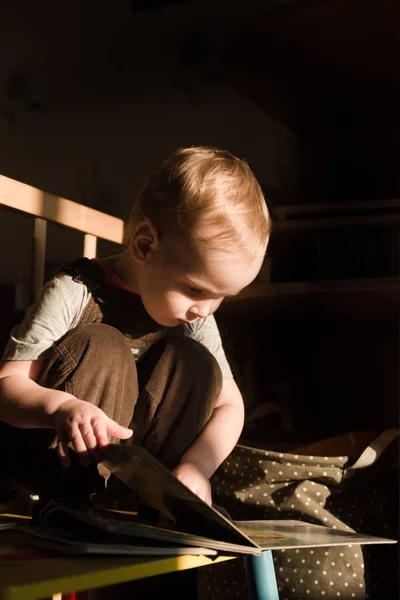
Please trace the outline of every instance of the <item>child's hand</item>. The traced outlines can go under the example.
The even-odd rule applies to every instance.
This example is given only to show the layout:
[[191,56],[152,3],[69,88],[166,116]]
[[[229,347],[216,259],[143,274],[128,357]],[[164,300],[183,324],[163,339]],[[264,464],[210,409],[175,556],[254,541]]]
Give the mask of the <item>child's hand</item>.
[[57,451],[62,466],[67,467],[71,464],[68,454],[68,444],[72,442],[72,447],[79,456],[81,462],[85,467],[91,463],[90,453],[95,459],[99,459],[99,449],[106,447],[109,441],[107,436],[111,435],[120,439],[127,439],[133,434],[131,430],[120,425],[111,419],[99,408],[92,404],[75,398],[71,398],[61,403],[54,414],[54,424],[58,438]]
[[201,471],[198,466],[193,463],[187,462],[182,462],[172,471],[173,475],[201,499],[208,504],[211,505],[212,501],[210,483],[208,479]]

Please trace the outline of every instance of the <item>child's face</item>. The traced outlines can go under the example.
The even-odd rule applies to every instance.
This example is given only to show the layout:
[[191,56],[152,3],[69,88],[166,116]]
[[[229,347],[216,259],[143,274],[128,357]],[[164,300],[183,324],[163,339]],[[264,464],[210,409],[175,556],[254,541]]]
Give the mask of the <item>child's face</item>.
[[235,295],[252,282],[258,273],[263,261],[264,253],[253,259],[244,257],[243,252],[235,248],[233,242],[229,247],[221,248],[204,241],[200,236],[188,237],[165,235],[141,265],[138,280],[138,289],[147,312],[159,324],[170,327],[204,318],[215,312],[225,297]]

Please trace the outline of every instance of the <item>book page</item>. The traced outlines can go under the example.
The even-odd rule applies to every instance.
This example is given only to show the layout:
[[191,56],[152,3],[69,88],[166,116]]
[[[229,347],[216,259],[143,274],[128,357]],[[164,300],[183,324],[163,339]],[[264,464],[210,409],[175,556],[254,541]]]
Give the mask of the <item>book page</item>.
[[162,464],[143,448],[137,446],[111,445],[103,450],[105,455],[104,464],[139,496],[143,502],[154,508],[173,522],[178,530],[224,542],[246,546],[257,549],[257,545],[243,533],[228,519],[215,509],[204,502],[173,476]]
[[235,524],[245,533],[264,549],[276,549],[327,546],[333,546],[355,544],[381,544],[396,543],[395,540],[365,535],[326,527],[293,520],[277,521],[269,520],[271,521],[235,521]]

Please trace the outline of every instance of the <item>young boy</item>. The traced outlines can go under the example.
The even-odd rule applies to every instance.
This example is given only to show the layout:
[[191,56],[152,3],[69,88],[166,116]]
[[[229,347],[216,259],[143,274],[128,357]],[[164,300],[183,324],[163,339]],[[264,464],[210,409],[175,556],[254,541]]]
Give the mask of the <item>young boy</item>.
[[177,150],[147,180],[134,205],[126,231],[124,251],[113,257],[89,261],[84,258],[67,266],[43,288],[42,294],[10,336],[0,368],[0,437],[10,476],[36,493],[57,496],[77,495],[85,496],[104,488],[108,473],[98,461],[100,451],[110,440],[143,445],[174,472],[175,476],[206,502],[211,503],[209,478],[234,447],[242,430],[244,414],[242,397],[229,369],[213,314],[226,296],[236,295],[254,280],[263,262],[270,231],[270,219],[261,189],[248,166],[228,152],[204,146]]

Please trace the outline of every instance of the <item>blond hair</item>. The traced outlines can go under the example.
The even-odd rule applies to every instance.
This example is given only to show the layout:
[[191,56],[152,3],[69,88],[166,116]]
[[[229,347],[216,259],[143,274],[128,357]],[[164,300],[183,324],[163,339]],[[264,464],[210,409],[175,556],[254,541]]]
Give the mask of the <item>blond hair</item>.
[[134,228],[140,222],[150,222],[161,234],[169,226],[174,225],[190,232],[197,224],[207,223],[213,243],[233,241],[253,253],[261,248],[265,250],[271,229],[271,222],[265,199],[258,183],[247,163],[226,151],[210,147],[201,146],[178,149],[156,170],[149,175],[139,193],[131,211],[129,222],[125,231],[124,244],[129,245]]

